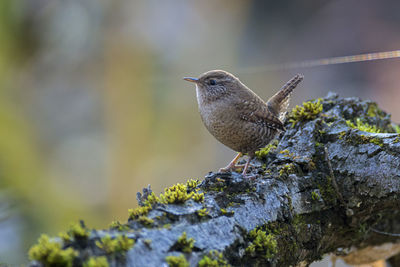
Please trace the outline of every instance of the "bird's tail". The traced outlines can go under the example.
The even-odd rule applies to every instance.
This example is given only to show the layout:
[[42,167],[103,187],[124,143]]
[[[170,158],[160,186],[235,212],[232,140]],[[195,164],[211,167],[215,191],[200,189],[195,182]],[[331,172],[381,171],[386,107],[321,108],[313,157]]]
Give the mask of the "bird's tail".
[[270,112],[272,113],[282,121],[283,121],[284,118],[286,114],[290,99],[291,94],[295,87],[303,80],[304,76],[300,74],[297,74],[291,79],[273,96],[267,101],[267,104]]

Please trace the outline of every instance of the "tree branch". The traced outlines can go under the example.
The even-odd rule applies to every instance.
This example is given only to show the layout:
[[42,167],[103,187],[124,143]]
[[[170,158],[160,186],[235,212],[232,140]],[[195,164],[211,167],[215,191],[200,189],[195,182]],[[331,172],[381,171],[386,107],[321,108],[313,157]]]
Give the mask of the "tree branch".
[[[192,266],[212,266],[211,263],[228,264],[235,266],[285,266],[306,265],[321,258],[325,253],[334,253],[344,256],[350,248],[363,248],[389,243],[399,244],[400,222],[400,138],[390,121],[390,116],[378,109],[375,103],[352,98],[340,99],[333,93],[319,103],[323,105],[323,111],[310,117],[300,114],[312,114],[319,102],[315,101],[304,107],[295,108],[286,125],[287,131],[279,137],[279,141],[258,153],[258,159],[254,160],[251,171],[255,178],[247,179],[236,173],[209,173],[201,183],[194,188],[188,183],[184,189],[184,195],[176,186],[157,200],[148,188],[144,195],[138,197],[142,207],[131,212],[131,218],[126,225],[114,225],[114,229],[98,231],[93,230],[83,244],[72,231],[70,241],[63,241],[63,249],[70,247],[80,252],[73,262],[76,266],[94,256],[105,256],[110,263],[120,266],[165,266],[169,265],[182,266],[187,262]],[[99,247],[100,239],[107,235],[114,237],[124,235],[136,242],[123,256],[123,251],[107,252]],[[31,265],[40,265],[38,260]]]

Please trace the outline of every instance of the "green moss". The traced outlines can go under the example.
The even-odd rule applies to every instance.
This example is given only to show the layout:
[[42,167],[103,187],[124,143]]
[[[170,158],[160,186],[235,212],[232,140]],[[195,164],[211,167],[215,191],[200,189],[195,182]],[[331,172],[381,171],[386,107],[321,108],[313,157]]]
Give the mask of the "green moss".
[[307,231],[307,228],[305,220],[303,216],[299,215],[296,214],[293,218],[292,223],[292,225],[297,235],[303,232]]
[[141,216],[137,218],[137,221],[141,223],[142,224],[147,227],[151,227],[154,223],[154,220],[149,218],[145,216]]
[[44,266],[55,267],[71,267],[73,264],[73,260],[80,254],[72,248],[62,249],[60,242],[50,241],[48,235],[42,235],[39,239],[37,244],[31,247],[29,251],[29,259],[34,260],[41,262]]
[[400,134],[400,125],[394,124],[393,122],[392,126],[395,131],[395,132]]
[[204,202],[204,193],[194,193],[192,197],[194,201],[199,202]]
[[84,240],[88,239],[90,232],[84,225],[83,222],[79,222],[81,223],[74,223],[70,224],[70,226],[67,232],[63,232],[59,234],[64,243],[72,242],[74,240]]
[[108,267],[109,265],[109,264],[106,257],[105,256],[101,256],[99,257],[93,257],[89,258],[86,262],[83,263],[83,267]]
[[186,186],[188,190],[194,190],[201,182],[198,180],[191,179],[186,182]]
[[295,167],[293,163],[289,163],[291,164],[287,164],[281,167],[281,169],[279,171],[280,176],[282,177],[286,177],[291,174],[295,173],[296,168]]
[[256,157],[259,159],[265,159],[266,157],[271,151],[276,149],[278,144],[278,140],[273,140],[272,142],[263,148],[255,152]]
[[144,202],[144,206],[146,206],[150,207],[155,204],[158,203],[159,203],[160,200],[159,199],[154,193],[153,191],[147,198]]
[[315,146],[318,147],[324,147],[324,144],[319,142],[315,142]]
[[345,137],[346,133],[346,131],[343,131],[338,134],[339,139],[341,139],[341,140]]
[[144,206],[142,207],[138,207],[133,209],[129,209],[128,211],[129,215],[129,219],[133,219],[131,220],[137,219],[142,216],[146,216],[148,213],[152,208],[151,206]]
[[194,244],[195,240],[192,238],[187,238],[187,236],[186,232],[183,232],[183,233],[178,239],[174,246],[175,250],[184,252],[185,253],[191,253],[194,246]]
[[165,193],[161,195],[160,194],[161,203],[168,204],[174,204],[183,203],[191,197],[187,194],[187,189],[185,185],[179,183],[177,184],[165,189]]
[[373,143],[374,144],[382,147],[383,145],[383,141],[381,139],[374,137],[372,138],[370,138],[370,143]]
[[186,185],[178,183],[177,184],[165,189],[165,193],[160,195],[160,202],[166,204],[180,204],[184,203],[193,196],[194,193],[192,192],[188,194]]
[[314,190],[311,194],[311,196],[312,200],[316,202],[320,200],[320,195],[315,191]]
[[203,217],[208,215],[208,212],[206,208],[202,208],[204,209],[201,209],[197,211],[196,212],[198,216]]
[[110,254],[121,253],[123,254],[131,248],[132,248],[135,242],[133,239],[131,239],[124,235],[120,235],[115,238],[111,238],[111,236],[110,235],[106,235],[99,241],[95,242],[96,246],[103,250],[105,253]]
[[163,228],[167,229],[171,229],[172,225],[171,227],[171,224],[167,224],[163,225]]
[[289,115],[289,122],[291,122],[293,128],[298,122],[312,120],[316,118],[322,111],[323,110],[323,106],[321,103],[321,99],[318,99],[315,103],[315,101],[304,102],[302,106],[297,106],[293,109]]
[[385,112],[384,112],[380,109],[379,109],[377,104],[375,103],[369,103],[367,111],[367,116],[371,117],[375,117],[384,118],[385,116]]
[[308,170],[311,171],[315,170],[316,168],[316,164],[311,160],[310,160],[307,165]]
[[318,188],[323,199],[328,205],[333,205],[336,203],[336,199],[337,199],[336,193],[332,185],[332,177],[328,176],[327,175],[326,181],[325,181],[318,185]]
[[272,259],[277,252],[278,252],[277,245],[277,241],[275,235],[271,234],[266,235],[268,234],[260,229],[257,230],[255,229],[251,231],[250,231],[249,235],[252,241],[248,247],[245,249],[246,253],[253,257],[261,257],[265,259]]
[[228,267],[230,266],[224,258],[221,252],[220,254],[218,251],[212,250],[199,261],[198,266],[199,267]]
[[186,259],[184,255],[179,255],[181,256],[168,256],[166,257],[166,261],[169,267],[189,267],[189,264]]
[[109,226],[110,229],[114,229],[120,231],[125,231],[129,230],[129,226],[118,221],[112,221]]
[[346,121],[346,123],[349,127],[357,129],[363,131],[373,133],[379,133],[384,132],[376,126],[374,125],[370,125],[367,123],[365,123],[359,118],[356,119],[356,124],[349,120]]
[[400,142],[400,137],[396,137],[393,141],[394,144]]
[[143,240],[144,244],[148,247],[150,247],[152,242],[152,240],[150,239],[147,239]]
[[83,222],[79,222],[81,223],[75,223],[71,224],[69,229],[68,232],[68,233],[76,239],[86,239],[89,237],[90,231],[84,226]]
[[374,137],[363,135],[358,135],[360,136],[355,136],[352,141],[356,143],[357,144],[366,144],[371,143],[382,147],[383,145],[383,141],[380,139],[376,137]]

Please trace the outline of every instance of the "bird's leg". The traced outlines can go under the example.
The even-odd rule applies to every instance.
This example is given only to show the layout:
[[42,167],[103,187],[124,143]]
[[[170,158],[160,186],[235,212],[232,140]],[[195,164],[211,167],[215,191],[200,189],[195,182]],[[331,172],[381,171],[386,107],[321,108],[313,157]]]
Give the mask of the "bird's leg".
[[249,156],[247,161],[243,169],[242,175],[245,176],[246,176],[247,170],[250,164],[250,160],[251,161],[253,157],[251,157]]
[[240,151],[236,156],[226,167],[219,169],[219,172],[225,172],[229,171],[238,167],[236,164],[236,163],[243,154]]

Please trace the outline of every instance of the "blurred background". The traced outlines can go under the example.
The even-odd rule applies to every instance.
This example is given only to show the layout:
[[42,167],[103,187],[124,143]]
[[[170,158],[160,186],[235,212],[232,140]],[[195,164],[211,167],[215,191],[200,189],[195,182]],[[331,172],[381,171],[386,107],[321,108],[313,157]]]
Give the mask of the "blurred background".
[[159,1],[99,0],[0,0],[0,263],[19,264],[27,261],[26,252],[42,232],[56,235],[74,221],[84,219],[88,227],[105,228],[114,219],[126,221],[128,208],[136,207],[136,192],[149,184],[157,194],[166,186],[192,178],[202,179],[207,172],[226,165],[235,153],[220,144],[207,132],[198,115],[194,85],[181,80],[185,76],[195,76],[212,69],[222,69],[232,72],[264,99],[269,97],[297,72],[304,74],[306,78],[293,95],[292,106],[313,98],[322,97],[332,90],[345,97],[355,96],[376,101],[396,122],[400,122],[400,89],[399,82],[400,60],[388,60],[277,71],[261,71],[270,64],[400,49],[400,1],[348,0],[277,1],[247,0],[192,1],[184,0]]

